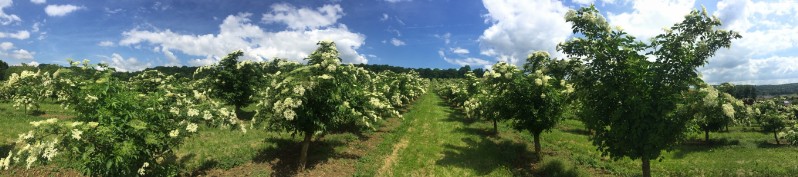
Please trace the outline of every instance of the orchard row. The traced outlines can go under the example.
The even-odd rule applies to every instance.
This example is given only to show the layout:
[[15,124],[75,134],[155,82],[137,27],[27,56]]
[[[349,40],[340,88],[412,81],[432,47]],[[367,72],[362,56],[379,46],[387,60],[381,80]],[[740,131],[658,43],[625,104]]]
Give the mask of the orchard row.
[[[93,65],[87,61],[79,62],[70,61],[70,65],[53,73],[26,71],[13,75],[0,87],[2,100],[13,102],[15,107],[26,112],[38,111],[40,102],[53,98],[65,109],[75,110],[77,117],[67,120],[52,119],[32,122],[33,129],[20,135],[12,150],[0,160],[0,169],[7,169],[14,165],[21,165],[27,168],[50,161],[58,155],[74,162],[85,175],[96,176],[129,176],[155,174],[173,176],[178,172],[177,166],[164,161],[187,137],[197,134],[203,128],[220,128],[245,132],[249,129],[263,129],[288,132],[305,136],[300,157],[300,171],[304,166],[308,148],[312,136],[332,132],[348,132],[375,129],[376,123],[383,119],[400,116],[398,109],[403,108],[426,91],[427,81],[420,78],[417,73],[394,73],[389,71],[376,73],[351,65],[341,65],[334,42],[318,42],[319,48],[307,58],[306,64],[277,59],[267,62],[237,61],[244,54],[239,51],[231,53],[217,64],[199,68],[192,78],[178,78],[155,71],[147,71],[126,81],[111,76],[114,70],[103,64]],[[248,122],[242,120],[242,107],[254,105],[255,113]]]

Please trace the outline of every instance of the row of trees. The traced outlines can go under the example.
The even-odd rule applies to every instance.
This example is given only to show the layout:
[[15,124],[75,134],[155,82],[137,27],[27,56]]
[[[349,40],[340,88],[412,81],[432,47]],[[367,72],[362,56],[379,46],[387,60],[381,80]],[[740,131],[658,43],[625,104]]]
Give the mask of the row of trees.
[[[516,79],[517,69],[504,63],[498,63],[481,79],[475,82],[466,79],[464,85],[454,87],[466,88],[474,83],[484,82],[483,90],[474,92],[443,89],[444,97],[453,98],[458,104],[465,99],[462,103],[469,114],[495,121],[501,119],[511,120],[514,127],[530,131],[535,137],[536,151],[540,132],[550,129],[561,119],[563,109],[573,95],[578,106],[578,116],[592,133],[591,140],[601,153],[616,160],[625,157],[642,160],[642,176],[650,176],[650,160],[659,158],[663,150],[668,150],[683,139],[695,117],[715,118],[719,114],[731,117],[734,113],[728,102],[734,102],[733,98],[699,100],[707,95],[717,97],[717,91],[708,87],[696,91],[703,83],[699,77],[696,68],[706,64],[708,59],[721,47],[729,47],[732,39],[741,37],[736,32],[716,29],[721,23],[717,18],[711,17],[704,11],[695,10],[685,16],[685,20],[665,30],[664,34],[657,35],[648,43],[642,43],[619,28],[612,28],[593,6],[566,13],[565,20],[571,23],[575,38],[557,46],[558,50],[566,54],[569,60],[551,60],[543,53],[534,53],[528,58],[523,72],[528,79]],[[715,127],[708,118],[700,124],[707,129]],[[686,102],[691,89],[695,93],[693,102]],[[699,106],[686,106],[699,102],[704,103]],[[550,87],[550,81],[561,82]],[[575,89],[574,95],[566,94]],[[465,93],[463,97],[457,93]]]
[[[163,160],[174,155],[174,149],[180,145],[185,138],[193,135],[205,128],[218,128],[245,131],[255,128],[290,132],[306,136],[300,158],[300,170],[304,168],[310,137],[319,133],[334,131],[359,131],[373,129],[376,122],[387,117],[399,116],[397,109],[405,106],[425,91],[427,82],[415,73],[395,73],[391,72],[375,73],[350,65],[341,65],[334,42],[319,42],[319,49],[310,56],[307,64],[276,60],[268,62],[240,62],[236,59],[243,54],[234,51],[217,64],[200,68],[196,71],[194,79],[181,78],[155,71],[146,71],[127,80],[121,80],[113,76],[114,70],[103,64],[93,65],[87,61],[70,63],[70,67],[61,68],[54,72],[24,72],[20,75],[15,74],[1,86],[3,100],[36,105],[40,100],[27,98],[36,95],[54,95],[65,109],[73,109],[78,117],[66,121],[55,119],[32,122],[33,129],[21,135],[10,152],[0,158],[0,169],[7,169],[14,164],[23,164],[29,168],[33,165],[50,161],[59,155],[75,163],[86,176],[131,176],[152,174],[174,176],[178,172],[177,165]],[[255,103],[256,114],[251,122],[242,122],[235,112],[248,103]],[[229,110],[228,105],[236,108]]]

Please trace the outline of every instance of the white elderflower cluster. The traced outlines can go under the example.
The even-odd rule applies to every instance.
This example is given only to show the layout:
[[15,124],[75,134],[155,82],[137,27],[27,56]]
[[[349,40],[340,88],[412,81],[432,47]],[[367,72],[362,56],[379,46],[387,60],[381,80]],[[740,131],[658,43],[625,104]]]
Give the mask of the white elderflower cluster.
[[305,88],[301,85],[298,85],[294,87],[293,90],[294,93],[300,96],[303,96],[305,92]]
[[199,115],[199,111],[198,110],[193,108],[189,108],[187,112],[187,115],[190,117],[194,117]]
[[723,114],[730,118],[734,118],[735,111],[733,105],[728,103],[724,104],[723,103],[722,108]]
[[29,123],[35,127],[37,127],[41,125],[48,124],[52,124],[57,122],[57,119],[55,118],[50,118],[50,119],[39,121],[34,121]]
[[187,132],[193,133],[197,131],[198,125],[194,123],[188,123],[187,127],[186,128]]
[[168,135],[173,138],[175,138],[179,135],[180,131],[179,129],[175,129],[175,130],[170,131]]
[[718,104],[717,100],[719,95],[717,90],[713,89],[715,88],[707,87],[709,88],[702,88],[701,91],[705,93],[706,93],[706,95],[703,99],[704,103],[706,107],[713,107],[718,105]]
[[72,139],[73,138],[77,140],[80,140],[81,138],[81,136],[83,132],[80,130],[76,129],[72,129],[71,132]]
[[146,162],[142,165],[143,166],[139,168],[137,172],[138,172],[139,175],[143,176],[147,173],[145,173],[145,169],[150,165],[148,164],[150,163]]
[[290,97],[288,98],[283,99],[285,100],[280,100],[278,101],[273,104],[273,110],[278,113],[282,113],[283,117],[287,119],[288,120],[293,120],[297,114],[292,110],[302,105],[302,100],[294,100],[294,99]]
[[50,142],[45,146],[47,146],[44,150],[42,157],[48,159],[46,160],[51,161],[53,157],[55,157],[59,153],[55,146],[58,142],[58,140],[57,139]]
[[180,113],[180,109],[176,107],[172,107],[169,112],[175,115],[179,115]]
[[203,112],[203,119],[206,120],[211,120],[213,117],[210,111],[206,110],[204,111]]
[[97,97],[89,94],[88,93],[85,99],[88,103],[93,103],[97,101],[98,99]]

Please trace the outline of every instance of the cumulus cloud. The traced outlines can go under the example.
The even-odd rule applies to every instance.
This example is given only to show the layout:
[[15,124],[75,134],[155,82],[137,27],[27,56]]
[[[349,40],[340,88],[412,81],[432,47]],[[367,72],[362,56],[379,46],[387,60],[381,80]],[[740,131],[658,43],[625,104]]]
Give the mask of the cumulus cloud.
[[37,4],[42,4],[46,3],[46,0],[31,0],[32,3]]
[[22,40],[26,39],[30,37],[30,33],[27,31],[23,30],[15,33],[8,33],[0,32],[0,38],[13,38],[17,39]]
[[284,23],[291,29],[314,29],[335,24],[337,20],[343,16],[343,9],[338,5],[325,5],[314,10],[309,8],[297,8],[289,4],[283,3],[272,5],[270,13],[263,14],[262,21],[265,23]]
[[98,46],[107,47],[114,46],[114,42],[110,41],[102,41],[98,43]]
[[20,22],[21,20],[17,15],[11,14],[6,14],[4,11],[5,8],[12,6],[13,3],[12,0],[0,0],[0,24],[4,25],[8,25],[15,22]]
[[589,5],[594,4],[595,0],[573,0],[572,2],[577,4],[589,6]]
[[32,61],[28,63],[25,63],[30,66],[34,66],[35,67],[39,65],[41,63],[34,61]]
[[216,62],[228,53],[237,50],[243,50],[245,54],[244,59],[258,61],[263,61],[275,58],[283,58],[300,62],[316,49],[318,41],[327,40],[335,42],[342,58],[345,63],[367,63],[367,58],[355,51],[365,43],[365,35],[351,32],[344,24],[325,26],[315,29],[296,29],[290,28],[286,30],[273,32],[264,30],[250,21],[251,14],[245,13],[228,16],[219,26],[220,30],[219,34],[206,34],[198,35],[177,33],[170,30],[156,30],[152,31],[136,29],[123,32],[123,38],[118,44],[124,46],[134,46],[142,44],[157,45],[168,59],[172,60],[173,52],[179,52],[197,58],[187,61],[192,65],[208,65]]
[[443,50],[439,50],[438,53],[440,57],[441,57],[447,62],[451,64],[462,66],[468,65],[472,67],[484,67],[492,64],[490,63],[492,62],[483,59],[471,57],[459,58],[448,58]]
[[31,59],[35,58],[32,56],[36,53],[35,52],[31,52],[23,49],[19,49],[11,52],[10,57],[16,59]]
[[608,20],[611,25],[621,27],[628,33],[642,41],[647,42],[653,37],[659,34],[663,33],[663,28],[673,26],[673,24],[680,22],[684,20],[684,16],[694,9],[695,1],[693,0],[638,0],[633,1],[632,12],[616,14],[608,12]]
[[15,48],[14,47],[14,44],[10,42],[3,42],[1,43],[0,44],[0,50],[5,51],[11,49]]
[[451,48],[449,49],[453,52],[451,53],[459,54],[463,55],[471,53],[469,51],[469,50],[463,48],[457,47],[453,48]]
[[402,46],[407,44],[405,42],[400,40],[396,38],[392,38],[390,41],[391,44],[395,46]]
[[729,82],[741,84],[778,84],[798,82],[798,52],[798,28],[792,20],[798,18],[798,3],[783,1],[762,1],[756,2],[748,0],[726,0],[717,2],[717,11],[713,14],[723,21],[723,28],[739,32],[743,37],[732,42],[732,49],[722,49],[717,52],[716,56],[712,57],[705,67],[700,68],[704,80],[710,83],[716,83]]
[[563,17],[569,9],[559,1],[549,0],[530,0],[526,1],[506,0],[482,0],[489,14],[485,14],[486,20],[492,26],[485,30],[479,40],[481,51],[480,53],[498,60],[518,65],[522,64],[529,53],[538,50],[546,51],[553,54],[556,58],[563,55],[556,51],[556,45],[566,40],[571,34],[570,24],[566,23]]
[[75,11],[80,10],[85,8],[86,7],[72,5],[66,4],[68,5],[50,5],[46,6],[45,11],[48,16],[64,16]]
[[101,62],[108,64],[108,66],[116,69],[117,71],[124,72],[140,71],[147,68],[151,66],[151,63],[144,63],[133,57],[130,57],[126,59],[119,54],[118,53],[114,53],[109,57],[105,56],[106,59]]
[[165,49],[166,48],[162,48],[162,52],[163,52],[165,57],[167,58],[167,64],[166,62],[165,66],[179,66],[181,63],[177,56],[170,51]]

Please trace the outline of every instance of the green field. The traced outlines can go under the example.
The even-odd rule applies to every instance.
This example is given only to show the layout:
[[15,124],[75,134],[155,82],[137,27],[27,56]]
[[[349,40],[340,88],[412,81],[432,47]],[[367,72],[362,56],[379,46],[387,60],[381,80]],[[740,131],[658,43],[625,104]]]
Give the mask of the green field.
[[[176,152],[170,163],[177,163],[182,167],[181,174],[188,176],[202,175],[221,176],[457,176],[640,176],[640,162],[627,159],[614,161],[602,156],[590,142],[582,122],[572,119],[563,120],[553,131],[542,134],[543,159],[535,156],[529,133],[513,131],[506,122],[499,125],[499,135],[492,134],[492,125],[483,120],[465,119],[461,112],[448,106],[435,94],[430,92],[418,99],[404,114],[403,118],[395,118],[384,121],[381,129],[361,134],[332,134],[316,140],[311,144],[308,171],[297,173],[291,170],[295,168],[301,137],[289,134],[255,129],[244,132],[202,127],[199,134],[187,140]],[[776,145],[771,134],[760,133],[756,127],[731,127],[729,132],[713,132],[709,143],[703,142],[703,134],[692,135],[690,140],[666,153],[661,161],[652,161],[652,173],[657,176],[788,176],[798,173],[798,148],[785,145]],[[22,110],[16,110],[8,103],[1,103],[0,114],[4,120],[0,127],[0,154],[6,154],[19,134],[32,128],[28,122],[55,117],[66,121],[74,115],[54,104],[43,104],[44,114],[25,115]],[[56,160],[53,164],[26,169],[20,167],[0,172],[0,176],[36,176],[60,174],[77,174],[65,160]]]

